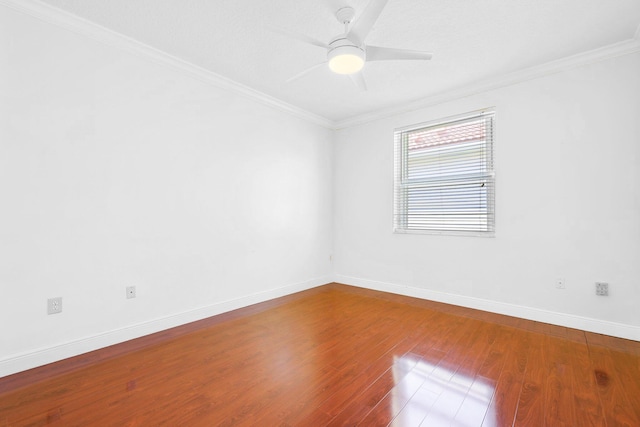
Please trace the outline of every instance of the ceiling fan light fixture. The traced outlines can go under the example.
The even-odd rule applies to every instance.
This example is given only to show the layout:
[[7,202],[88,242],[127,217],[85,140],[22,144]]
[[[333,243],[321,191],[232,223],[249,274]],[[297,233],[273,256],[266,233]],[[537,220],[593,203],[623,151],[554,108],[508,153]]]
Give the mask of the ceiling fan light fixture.
[[365,61],[365,54],[364,50],[352,45],[347,45],[345,46],[340,46],[333,49],[328,53],[328,63],[330,70],[334,72],[334,73],[347,75],[357,73],[363,68]]

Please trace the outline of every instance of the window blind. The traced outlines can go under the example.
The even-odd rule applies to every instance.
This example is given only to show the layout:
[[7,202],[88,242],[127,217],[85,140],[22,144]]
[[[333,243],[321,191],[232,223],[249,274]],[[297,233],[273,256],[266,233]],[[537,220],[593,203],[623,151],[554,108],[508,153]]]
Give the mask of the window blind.
[[420,125],[394,131],[395,157],[394,228],[396,232],[443,232],[476,234],[480,233],[493,234],[495,221],[494,214],[495,185],[493,160],[494,111],[485,111],[458,117],[434,124]]

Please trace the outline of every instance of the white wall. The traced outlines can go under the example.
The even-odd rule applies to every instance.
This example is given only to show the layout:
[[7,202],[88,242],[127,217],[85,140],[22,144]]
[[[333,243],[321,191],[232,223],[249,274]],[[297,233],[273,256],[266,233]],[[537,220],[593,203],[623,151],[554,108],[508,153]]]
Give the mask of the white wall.
[[[337,281],[481,308],[640,340],[640,116],[640,53],[615,58],[354,127],[337,132],[334,159],[334,254]],[[496,238],[393,234],[392,229],[393,165],[393,129],[487,107],[496,108]],[[593,285],[597,280],[610,282],[610,297],[596,297]],[[566,290],[555,289],[556,278],[565,278]]]
[[[223,89],[217,88],[139,55],[129,53],[0,6],[0,268],[1,305],[0,314],[0,376],[243,305],[331,281],[330,251],[332,243],[332,131]],[[63,296],[63,313],[46,316],[46,299]],[[125,300],[126,285],[137,286],[137,299]]]
[[[4,303],[0,312],[0,376],[276,296],[328,282],[333,276],[329,255],[333,249],[337,281],[522,316],[640,340],[640,285],[640,128],[640,54],[628,55],[339,131],[331,131],[163,65],[0,6],[0,116],[0,286]],[[491,106],[496,108],[497,229],[495,238],[392,234],[393,128]],[[46,316],[46,298],[63,296],[64,313]],[[612,294],[607,299],[594,296],[593,281],[610,281]],[[138,298],[126,301],[124,287],[137,285]],[[558,277],[565,278],[567,290],[553,288]]]

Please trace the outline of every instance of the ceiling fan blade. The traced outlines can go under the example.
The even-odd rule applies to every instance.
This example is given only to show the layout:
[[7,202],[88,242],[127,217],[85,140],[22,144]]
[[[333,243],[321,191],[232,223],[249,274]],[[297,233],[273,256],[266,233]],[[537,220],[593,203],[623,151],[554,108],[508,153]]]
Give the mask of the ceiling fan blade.
[[348,34],[348,37],[354,39],[360,44],[363,43],[389,0],[370,0],[370,2],[366,9],[362,12],[361,16],[356,20]]
[[294,32],[280,28],[273,27],[269,27],[271,31],[299,41],[308,44],[328,49],[328,44],[306,35]]
[[366,46],[366,61],[391,60],[428,60],[432,58],[432,53],[428,52],[403,49],[390,48],[374,46]]
[[314,70],[322,66],[326,66],[326,62],[322,62],[306,69],[299,73],[293,76],[286,80],[286,83],[289,83],[303,77]]
[[367,87],[366,82],[362,73],[358,72],[359,73],[350,74],[349,76],[352,82],[362,91],[367,91]]

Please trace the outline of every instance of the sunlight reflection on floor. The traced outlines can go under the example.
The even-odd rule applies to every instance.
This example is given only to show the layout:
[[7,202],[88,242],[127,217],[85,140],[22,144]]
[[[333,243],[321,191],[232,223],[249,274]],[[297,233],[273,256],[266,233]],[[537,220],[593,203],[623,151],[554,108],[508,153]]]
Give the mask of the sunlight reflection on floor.
[[470,376],[459,370],[453,371],[447,368],[445,359],[434,364],[417,356],[403,356],[395,358],[393,369],[394,380],[396,385],[392,391],[392,410],[395,417],[391,425],[395,427],[420,426],[439,426],[480,427],[485,419],[485,424],[492,425],[496,415],[487,412],[495,389],[495,382],[481,376]]

